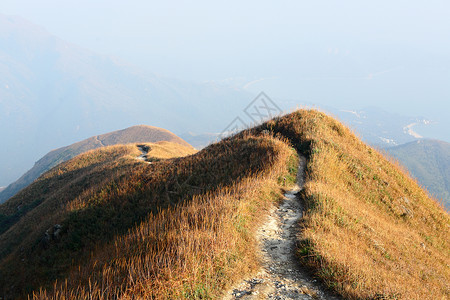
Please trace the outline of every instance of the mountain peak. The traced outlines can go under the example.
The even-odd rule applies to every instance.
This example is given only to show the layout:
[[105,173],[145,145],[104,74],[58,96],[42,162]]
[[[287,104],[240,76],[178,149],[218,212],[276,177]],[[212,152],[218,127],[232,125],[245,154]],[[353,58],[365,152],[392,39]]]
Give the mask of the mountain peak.
[[17,180],[2,191],[0,189],[0,204],[13,196],[22,189],[26,187],[41,175],[53,167],[82,153],[90,150],[113,145],[135,143],[155,143],[165,141],[175,143],[191,149],[194,148],[185,141],[169,131],[165,129],[147,125],[137,125],[125,129],[112,132],[92,137],[76,143],[60,148],[53,150],[36,162],[34,166]]

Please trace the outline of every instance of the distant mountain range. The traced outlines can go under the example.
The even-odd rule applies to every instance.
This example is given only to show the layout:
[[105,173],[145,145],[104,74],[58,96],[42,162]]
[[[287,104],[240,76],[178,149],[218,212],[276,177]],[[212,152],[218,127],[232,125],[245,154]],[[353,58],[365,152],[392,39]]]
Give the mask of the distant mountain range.
[[[428,118],[401,115],[388,112],[384,110],[374,107],[368,107],[361,110],[348,110],[329,107],[322,107],[321,110],[335,116],[351,128],[366,142],[374,146],[383,148],[389,146],[394,146],[418,140],[422,138],[420,131],[433,124]],[[189,132],[179,135],[196,148],[202,148],[210,143],[218,140],[220,133],[200,133]],[[282,99],[277,103],[286,109],[289,104],[294,104],[291,102],[285,103]]]
[[89,150],[96,149],[102,147],[120,144],[139,143],[154,143],[164,141],[180,144],[185,147],[192,148],[189,144],[169,131],[155,127],[143,125],[139,126],[134,126],[126,129],[92,137],[90,138],[62,148],[57,149],[52,151],[36,162],[34,166],[17,180],[11,184],[2,191],[0,189],[0,203],[4,202],[13,196],[22,189],[30,184],[41,175],[55,166]]
[[93,53],[62,40],[48,33],[43,29],[18,17],[11,17],[0,14],[0,135],[2,139],[0,150],[0,186],[7,185],[22,174],[39,158],[52,149],[70,144],[101,132],[108,132],[138,124],[148,124],[169,129],[174,132],[199,131],[206,129],[220,132],[233,116],[252,99],[253,95],[242,90],[211,83],[202,84],[171,79],[148,74],[115,59]]
[[342,109],[338,110],[335,109],[331,112],[336,115],[345,123],[355,130],[361,137],[365,141],[376,146],[394,146],[414,141],[422,138],[420,131],[434,122],[425,117],[409,116],[391,113],[375,107],[368,107],[361,110],[346,110]]
[[[145,73],[116,59],[96,54],[66,42],[48,33],[43,29],[21,18],[0,15],[0,135],[2,139],[0,150],[0,186],[6,186],[21,176],[41,157],[53,149],[65,146],[102,132],[108,132],[138,124],[148,124],[169,129],[179,135],[196,148],[202,148],[219,138],[220,134],[230,122],[238,116],[243,118],[243,110],[255,96],[243,89],[211,82],[201,84],[167,78]],[[366,108],[362,110],[354,110],[323,107],[325,111],[334,115],[357,132],[365,142],[381,147],[393,146],[418,140],[422,128],[431,126],[428,118],[396,115],[376,108]],[[288,111],[297,105],[306,104],[299,101],[286,101],[274,99],[281,108]],[[248,124],[253,124],[248,120],[244,120]]]
[[443,202],[447,209],[450,210],[450,143],[434,140],[421,140],[385,149],[388,153],[400,161],[419,182],[423,186],[435,197]]

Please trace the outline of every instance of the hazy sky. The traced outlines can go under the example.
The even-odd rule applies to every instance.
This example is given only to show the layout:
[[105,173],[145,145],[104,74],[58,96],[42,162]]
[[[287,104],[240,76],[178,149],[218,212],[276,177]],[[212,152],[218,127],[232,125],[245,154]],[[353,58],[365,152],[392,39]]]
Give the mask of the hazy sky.
[[228,82],[256,92],[262,90],[275,97],[353,108],[374,105],[390,110],[414,115],[421,114],[444,122],[450,114],[450,0],[344,1],[211,1],[159,1],[137,0],[126,1],[86,0],[1,0],[0,13],[18,15],[46,28],[50,32],[66,40],[100,53],[117,56],[148,71],[172,77],[202,81],[212,80]]

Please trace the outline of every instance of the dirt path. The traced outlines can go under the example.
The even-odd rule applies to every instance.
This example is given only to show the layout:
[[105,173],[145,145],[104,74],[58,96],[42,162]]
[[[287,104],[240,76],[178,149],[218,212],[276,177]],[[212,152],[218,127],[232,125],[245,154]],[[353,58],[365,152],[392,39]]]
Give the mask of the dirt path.
[[139,160],[144,161],[148,163],[151,163],[147,161],[148,157],[148,152],[150,151],[150,147],[145,145],[137,145],[138,149],[140,150],[142,154],[136,158]]
[[273,207],[268,218],[257,233],[261,254],[263,261],[263,267],[259,273],[237,285],[227,292],[224,299],[338,299],[340,298],[328,294],[319,283],[315,280],[298,264],[298,260],[294,255],[296,236],[299,230],[298,221],[302,216],[303,208],[301,202],[297,199],[296,194],[302,189],[304,178],[304,168],[307,161],[302,157],[300,163],[297,179],[297,184],[291,190],[286,193],[283,201],[278,208]]
[[103,147],[105,147],[107,146],[103,143],[104,142],[99,139],[99,136],[95,136],[96,141]]

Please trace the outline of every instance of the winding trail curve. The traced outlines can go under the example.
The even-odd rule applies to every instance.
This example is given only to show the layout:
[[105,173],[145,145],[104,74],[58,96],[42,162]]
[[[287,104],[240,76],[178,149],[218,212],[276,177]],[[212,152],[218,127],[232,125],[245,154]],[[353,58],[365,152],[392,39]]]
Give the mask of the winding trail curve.
[[152,163],[148,161],[148,154],[151,149],[149,146],[145,145],[137,145],[138,149],[141,151],[141,155],[137,157],[138,160],[143,161],[150,164]]
[[311,275],[298,263],[298,259],[295,256],[295,243],[299,228],[298,222],[303,213],[303,205],[296,195],[302,189],[304,181],[304,170],[306,163],[306,159],[300,156],[300,163],[297,178],[297,184],[289,191],[285,193],[283,201],[278,208],[273,207],[265,223],[258,229],[257,236],[263,268],[251,278],[249,278],[238,284],[226,293],[223,300],[241,299],[341,299],[328,293],[321,284],[311,277]]

